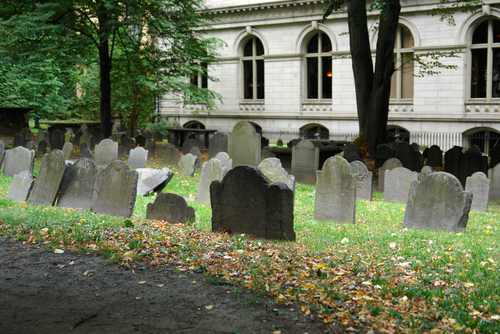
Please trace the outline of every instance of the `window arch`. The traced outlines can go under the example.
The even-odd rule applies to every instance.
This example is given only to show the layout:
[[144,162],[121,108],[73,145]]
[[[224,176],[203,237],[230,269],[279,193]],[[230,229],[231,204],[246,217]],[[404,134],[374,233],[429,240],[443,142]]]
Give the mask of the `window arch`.
[[332,98],[332,57],[331,53],[332,49],[332,44],[328,35],[323,32],[316,32],[310,39],[307,45],[305,59],[306,57],[306,95],[307,99],[315,100],[319,101]]
[[403,25],[399,25],[397,30],[394,51],[394,59],[396,71],[393,74],[391,80],[391,92],[390,97],[392,100],[399,101],[407,99],[413,99],[414,85],[414,79],[413,72],[414,74],[413,61],[409,60],[413,56],[414,38],[409,28]]
[[254,36],[246,41],[243,47],[242,65],[243,71],[243,99],[248,100],[261,100],[265,98],[264,81],[264,47],[260,39]]
[[470,85],[470,98],[475,100],[475,98],[488,100],[496,98],[500,98],[500,21],[494,18],[490,18],[477,26],[473,31],[470,49],[471,62]]

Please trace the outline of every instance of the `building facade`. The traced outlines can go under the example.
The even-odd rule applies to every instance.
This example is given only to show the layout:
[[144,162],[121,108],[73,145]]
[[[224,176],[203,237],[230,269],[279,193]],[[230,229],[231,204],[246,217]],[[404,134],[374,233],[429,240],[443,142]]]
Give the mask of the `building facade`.
[[[208,115],[202,111],[196,115],[192,113],[196,106],[181,107],[175,98],[164,97],[158,111],[186,127],[198,127],[229,132],[238,121],[247,120],[273,142],[280,138],[285,141],[299,136],[337,140],[350,140],[357,136],[358,128],[355,93],[349,48],[347,17],[346,11],[335,12],[323,23],[322,14],[327,5],[323,1],[207,0],[207,5],[218,20],[205,35],[209,37],[217,37],[226,42],[219,64],[209,66],[207,71],[219,81],[191,80],[195,84],[203,85],[225,97],[218,110]],[[456,24],[451,26],[428,14],[440,1],[403,1],[394,55],[398,66],[405,64],[393,76],[388,127],[389,140],[404,139],[424,145],[438,144],[445,150],[455,145],[467,147],[476,143],[486,153],[500,138],[500,1],[487,1],[474,13],[456,13],[454,17]],[[456,65],[456,69],[443,69],[439,75],[417,76],[418,68],[409,65],[403,60],[412,54],[458,50],[458,57],[442,59],[443,64]],[[369,13],[372,48],[376,46],[378,13]]]

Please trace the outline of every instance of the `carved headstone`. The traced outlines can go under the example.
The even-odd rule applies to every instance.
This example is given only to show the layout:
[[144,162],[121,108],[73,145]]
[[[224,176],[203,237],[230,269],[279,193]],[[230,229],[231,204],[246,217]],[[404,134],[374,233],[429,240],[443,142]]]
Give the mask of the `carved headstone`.
[[313,145],[313,143],[309,140],[303,139],[296,145],[292,147],[292,160],[291,173],[295,176],[296,182],[308,184],[316,184],[316,173],[318,169],[319,163],[319,149]]
[[378,183],[378,191],[382,193],[384,192],[385,176],[385,174],[387,170],[391,170],[398,167],[402,167],[402,166],[401,162],[397,159],[395,158],[391,158],[387,160],[379,170]]
[[113,161],[117,160],[118,156],[118,143],[113,141],[110,139],[103,139],[99,144],[95,146],[94,151],[94,160],[97,165],[108,165]]
[[154,202],[147,205],[147,212],[146,219],[153,219],[166,221],[172,224],[177,224],[181,223],[184,224],[189,222],[194,223],[195,221],[195,212],[193,207],[188,206],[186,200],[182,197],[178,195],[170,193],[159,193]]
[[384,200],[388,201],[406,203],[408,199],[408,195],[412,182],[418,180],[418,173],[410,170],[404,167],[398,167],[391,170],[386,170],[385,175],[384,196]]
[[228,170],[221,161],[214,158],[208,161],[203,163],[200,174],[200,179],[198,185],[197,192],[195,198],[195,202],[201,204],[210,205],[210,185],[213,181],[217,181],[222,180],[224,176]]
[[466,180],[467,177],[478,171],[483,171],[481,172],[487,173],[488,167],[487,156],[483,156],[478,149],[471,148],[466,152],[460,156],[458,173],[458,178],[463,186],[465,186]]
[[191,138],[184,141],[182,149],[184,155],[185,154],[190,153],[191,149],[196,146],[197,147],[199,148],[200,147],[200,143],[196,140]]
[[143,168],[146,166],[148,154],[148,150],[147,150],[142,147],[137,147],[133,149],[131,149],[129,155],[128,164],[130,167],[139,168]]
[[442,167],[443,155],[443,153],[439,146],[435,145],[432,145],[427,152],[427,160],[426,164],[427,166],[436,167]]
[[395,157],[401,161],[403,167],[410,169],[412,171],[420,172],[422,166],[420,161],[424,160],[420,158],[420,152],[416,152],[413,146],[405,142],[399,142],[399,146],[398,144]]
[[28,171],[33,176],[34,162],[34,157],[35,153],[33,150],[29,150],[21,146],[18,147],[14,148],[6,151],[5,155],[4,172],[4,176],[13,176],[23,171]]
[[160,170],[149,168],[138,168],[137,171],[139,175],[137,189],[137,195],[145,196],[152,192],[160,193],[166,186],[172,178],[174,174],[171,170],[165,167]]
[[454,147],[445,152],[445,160],[444,171],[452,174],[458,177],[459,171],[459,167],[461,156],[463,155],[463,151],[462,147],[454,146]]
[[220,152],[215,155],[215,159],[216,159],[220,160],[227,169],[228,170],[232,169],[233,165],[233,161],[232,160],[226,152]]
[[92,199],[94,190],[96,177],[98,170],[98,166],[92,159],[86,158],[80,158],[72,165],[68,167],[61,183],[60,192],[57,202],[58,207],[76,208],[88,211],[92,203]]
[[261,160],[261,139],[260,134],[256,133],[255,129],[249,122],[241,121],[235,125],[231,134],[228,134],[228,154],[233,160],[233,166],[245,164],[255,166],[259,164]]
[[219,152],[228,152],[228,138],[227,134],[219,132],[216,132],[212,137],[210,140],[209,147],[209,159],[211,159],[215,157]]
[[489,195],[490,189],[490,181],[487,177],[483,172],[476,172],[471,176],[467,177],[465,191],[471,192],[473,196],[472,201],[471,207],[471,211],[479,211],[486,212],[488,208]]
[[356,176],[356,200],[364,200],[371,201],[373,198],[373,189],[372,172],[370,172],[364,163],[359,161],[350,162],[351,169],[351,173]]
[[50,134],[50,146],[51,150],[56,150],[54,149],[61,150],[64,144],[64,137],[60,130],[56,129],[55,131]]
[[45,140],[41,140],[38,144],[37,155],[43,156],[46,153],[47,143]]
[[272,157],[262,160],[258,167],[258,168],[264,175],[274,183],[279,182],[285,183],[293,192],[295,195],[295,176],[289,174],[282,166],[280,159]]
[[61,182],[67,167],[65,163],[64,154],[61,150],[51,150],[51,152],[44,155],[39,169],[37,175],[28,203],[35,205],[54,205],[60,188]]
[[179,162],[178,170],[178,174],[181,175],[186,176],[193,177],[196,169],[195,167],[197,158],[196,156],[190,153],[189,153],[182,155]]
[[18,201],[27,201],[33,186],[34,181],[31,174],[27,171],[22,171],[14,176],[9,188],[7,196],[8,199],[12,199]]

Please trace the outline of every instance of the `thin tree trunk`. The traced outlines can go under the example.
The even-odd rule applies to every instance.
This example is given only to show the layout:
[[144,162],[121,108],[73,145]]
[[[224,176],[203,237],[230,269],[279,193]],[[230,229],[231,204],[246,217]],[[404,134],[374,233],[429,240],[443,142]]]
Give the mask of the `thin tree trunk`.
[[109,46],[109,37],[106,30],[106,26],[109,22],[107,13],[105,7],[99,7],[98,19],[100,27],[99,31],[100,35],[99,37],[100,43],[98,47],[100,64],[100,84],[101,98],[100,105],[101,127],[101,131],[107,139],[111,134],[112,125],[111,116],[111,80],[110,75],[112,67]]

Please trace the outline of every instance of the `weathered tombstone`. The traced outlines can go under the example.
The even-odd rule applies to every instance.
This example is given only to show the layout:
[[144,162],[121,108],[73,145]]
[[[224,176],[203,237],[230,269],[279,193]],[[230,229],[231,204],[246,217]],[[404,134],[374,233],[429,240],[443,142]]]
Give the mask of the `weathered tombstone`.
[[397,147],[396,153],[395,157],[400,160],[403,166],[404,167],[413,171],[420,172],[422,166],[421,165],[420,152],[416,152],[413,147],[409,144],[405,142],[398,142],[400,143]]
[[110,139],[105,139],[95,146],[94,151],[94,160],[97,165],[108,165],[113,161],[117,160],[118,154],[118,143],[113,141]]
[[61,183],[60,192],[57,202],[58,207],[76,208],[88,211],[92,203],[92,199],[95,185],[96,176],[99,168],[95,162],[91,159],[81,157],[72,165],[68,167]]
[[408,199],[408,195],[411,185],[413,181],[418,181],[418,172],[412,171],[404,167],[398,167],[391,170],[386,170],[385,175],[384,196],[384,200],[388,201],[406,203]]
[[147,162],[148,150],[144,149],[144,148],[139,146],[131,150],[130,149],[129,155],[128,164],[130,167],[139,168],[143,168],[145,167]]
[[46,152],[47,142],[45,140],[41,140],[38,144],[37,154],[41,156],[43,156]]
[[426,164],[427,166],[436,167],[442,167],[443,153],[439,146],[435,145],[432,145],[427,152],[427,160]]
[[385,174],[387,170],[391,170],[398,167],[402,167],[402,166],[401,162],[397,159],[395,158],[391,158],[387,160],[379,170],[378,183],[378,191],[382,193],[384,192],[385,176]]
[[30,129],[26,127],[24,127],[21,131],[22,134],[24,139],[29,141],[34,140],[33,135]]
[[233,160],[233,166],[244,164],[256,166],[260,163],[261,157],[261,143],[260,134],[256,133],[255,129],[249,122],[241,121],[234,126],[232,133],[228,134],[228,154]]
[[208,161],[203,163],[200,174],[200,179],[198,185],[197,192],[195,198],[195,202],[201,204],[210,205],[210,185],[213,181],[217,181],[222,180],[224,176],[228,170],[221,161],[214,158]]
[[472,193],[464,191],[458,179],[454,176],[448,173],[442,172],[438,172],[430,175],[421,182],[413,180],[409,194],[402,228],[417,229],[438,230],[458,232],[465,232],[472,200]]
[[293,139],[288,142],[287,145],[288,148],[292,148],[298,144],[302,139],[303,138],[295,138],[297,139]]
[[478,171],[480,172],[476,172],[471,176],[467,177],[465,191],[471,192],[473,196],[472,198],[471,211],[479,211],[486,212],[488,208],[489,195],[490,189],[490,181],[487,177],[485,173]]
[[488,177],[491,183],[490,185],[489,200],[491,202],[500,200],[500,164],[497,164],[494,168],[490,168],[488,171]]
[[362,162],[362,160],[360,156],[356,155],[351,155],[347,157],[344,158],[350,163],[355,161],[359,161]]
[[420,152],[420,145],[418,143],[414,142],[410,145],[413,147],[413,148],[415,152]]
[[4,160],[5,154],[5,142],[2,140],[0,140],[0,167],[1,169]]
[[128,134],[123,133],[120,137],[120,144],[124,145],[127,143],[125,142],[129,140],[129,139],[127,135]]
[[188,154],[183,154],[180,159],[178,169],[178,174],[186,176],[193,177],[196,169],[195,167],[197,158],[196,156],[190,153],[186,153]]
[[316,184],[316,173],[318,169],[319,165],[319,149],[313,145],[313,143],[309,140],[305,139],[302,140],[296,145],[292,147],[292,153],[291,174],[295,176],[296,182],[308,184]]
[[62,150],[64,154],[65,158],[65,160],[70,160],[70,158],[73,148],[73,144],[70,142],[66,142],[63,146]]
[[461,156],[463,155],[463,151],[462,147],[454,146],[454,147],[445,152],[444,167],[444,171],[452,174],[458,177],[459,171],[459,167]]
[[154,220],[153,219],[166,221],[171,224],[175,224],[195,223],[195,212],[193,207],[188,206],[186,200],[182,197],[178,195],[170,193],[159,193],[154,202],[147,205],[147,210],[146,219]]
[[4,176],[13,176],[23,171],[28,171],[33,176],[34,162],[34,157],[35,153],[33,150],[29,150],[21,146],[5,151]]
[[64,144],[64,137],[61,132],[61,131],[57,129],[51,133],[50,136],[50,146],[51,150],[62,150],[62,148]]
[[232,160],[226,152],[220,152],[215,155],[215,159],[219,159],[228,170],[232,169],[233,165],[233,161]]
[[388,159],[396,157],[395,156],[395,152],[389,145],[385,144],[381,144],[377,146],[377,149],[375,159],[375,168],[380,168]]
[[261,154],[261,160],[265,160],[264,159],[276,157],[277,156],[273,153],[271,148],[267,146],[263,148],[262,147]]
[[73,137],[73,133],[70,129],[70,131],[66,131],[64,135],[64,139],[65,143],[70,142],[72,137]]
[[39,169],[37,175],[28,203],[35,205],[54,205],[65,172],[67,167],[65,163],[64,154],[61,150],[56,149],[44,155]]
[[227,134],[219,132],[216,132],[212,137],[210,140],[209,147],[209,159],[211,159],[215,157],[219,152],[228,152],[228,138]]
[[334,156],[327,159],[324,164],[322,170],[317,172],[316,194],[315,198],[314,217],[316,221],[333,221],[341,223],[350,222],[355,223],[356,199],[356,176],[351,174],[351,168],[347,160],[341,157]]
[[125,157],[125,149],[123,145],[118,145],[117,159],[120,159]]
[[154,160],[155,156],[155,144],[152,140],[148,139],[146,142],[146,149],[148,152],[148,159]]
[[202,156],[199,147],[195,146],[194,145],[188,153],[190,153],[196,156],[197,158],[195,166],[195,168],[200,169],[201,169]]
[[179,149],[172,145],[169,145],[164,149],[163,154],[163,164],[167,165],[168,166],[177,166],[179,161]]
[[135,143],[136,147],[137,145],[141,147],[145,147],[146,143],[146,138],[144,136],[140,135],[139,135],[135,137]]
[[284,144],[282,139],[278,139],[277,142],[277,146],[278,146],[282,147]]
[[90,150],[92,147],[92,141],[91,136],[88,132],[84,132],[82,136],[82,140],[84,144],[85,143]]
[[261,172],[255,166],[240,165],[227,172],[222,181],[213,181],[210,187],[210,192],[212,212],[212,231],[228,230],[234,233],[245,233],[268,239],[295,240],[295,233],[293,227],[293,193],[283,182],[273,183]]
[[418,180],[421,181],[429,175],[435,172],[434,171],[432,168],[432,167],[426,165],[422,168],[420,173],[419,174]]
[[14,176],[12,181],[9,187],[8,193],[6,198],[11,199],[22,202],[27,201],[33,186],[33,179],[31,174],[27,171],[22,171]]
[[153,135],[153,140],[155,143],[158,142],[162,142],[164,137],[162,133],[158,131],[156,131]]
[[128,218],[132,215],[136,199],[137,191],[138,173],[134,170],[130,170],[129,166],[123,161],[117,160],[110,163],[106,168],[99,170],[97,174],[91,206],[91,211],[99,213]]
[[364,200],[371,201],[373,198],[373,189],[372,172],[370,172],[364,163],[360,161],[352,161],[350,163],[351,169],[351,173],[356,176],[356,200]]
[[40,129],[37,134],[35,138],[35,146],[38,147],[38,145],[44,138],[44,134],[45,132],[41,129]]
[[14,135],[13,144],[13,148],[21,146],[23,146],[24,141],[24,137],[22,133],[17,133]]
[[361,155],[361,151],[359,147],[355,144],[354,143],[350,143],[345,146],[343,151],[344,153],[344,158],[346,158],[354,155],[360,157]]
[[169,168],[164,167],[160,170],[151,168],[140,168],[136,169],[139,175],[137,189],[137,195],[145,196],[152,192],[160,193],[167,185],[172,178],[174,174]]
[[183,154],[190,153],[192,147],[200,147],[200,143],[196,140],[192,138],[185,140],[182,147]]
[[269,139],[265,137],[264,138],[261,134],[261,150],[265,147],[269,146]]
[[26,148],[30,150],[34,150],[36,146],[34,141],[29,140],[31,141],[26,141],[23,146]]
[[94,156],[91,151],[90,149],[85,146],[83,149],[81,147],[80,152],[79,158],[86,158],[94,160]]
[[264,159],[258,166],[258,169],[269,179],[274,183],[279,182],[285,183],[293,192],[295,195],[295,176],[289,174],[282,166],[280,159],[273,157]]

